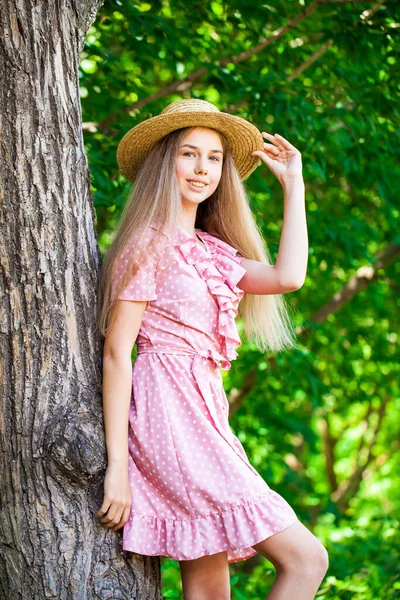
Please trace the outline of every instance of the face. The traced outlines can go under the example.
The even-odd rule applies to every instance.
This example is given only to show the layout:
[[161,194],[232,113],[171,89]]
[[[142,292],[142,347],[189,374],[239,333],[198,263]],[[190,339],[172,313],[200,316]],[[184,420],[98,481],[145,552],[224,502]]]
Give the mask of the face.
[[218,185],[221,177],[223,156],[223,148],[220,137],[216,131],[205,128],[195,128],[184,136],[179,149],[176,162],[176,174],[183,205],[196,205],[208,198],[214,192]]

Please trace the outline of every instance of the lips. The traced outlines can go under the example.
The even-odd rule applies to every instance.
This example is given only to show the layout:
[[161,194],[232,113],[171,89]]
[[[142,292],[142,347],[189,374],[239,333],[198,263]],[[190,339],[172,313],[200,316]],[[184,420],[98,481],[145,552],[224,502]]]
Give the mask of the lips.
[[204,188],[207,184],[204,182],[199,181],[195,180],[187,180],[187,181],[191,188],[199,189],[199,190]]

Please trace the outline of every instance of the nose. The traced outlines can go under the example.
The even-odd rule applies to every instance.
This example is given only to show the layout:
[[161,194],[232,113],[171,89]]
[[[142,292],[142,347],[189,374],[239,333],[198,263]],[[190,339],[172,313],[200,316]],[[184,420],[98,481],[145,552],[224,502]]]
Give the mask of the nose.
[[196,164],[195,170],[196,174],[200,172],[206,174],[208,173],[207,167],[205,162],[206,160],[206,158],[199,158]]

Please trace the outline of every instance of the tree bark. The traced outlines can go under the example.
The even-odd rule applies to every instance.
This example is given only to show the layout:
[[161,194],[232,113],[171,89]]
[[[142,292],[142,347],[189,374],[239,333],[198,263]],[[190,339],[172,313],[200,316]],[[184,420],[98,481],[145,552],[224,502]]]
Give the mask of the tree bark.
[[90,175],[83,142],[78,77],[78,63],[87,32],[103,0],[52,2],[25,0],[9,0],[2,3],[0,18],[0,87],[1,109],[0,134],[1,170],[0,174],[1,264],[0,335],[1,345],[0,368],[2,390],[0,416],[0,598],[9,600],[76,599],[138,599],[149,600],[161,598],[160,559],[122,552],[122,530],[115,532],[101,525],[95,515],[102,501],[106,457],[101,400],[101,365],[102,345],[95,332],[98,272],[101,260],[94,223],[95,214],[90,191]]

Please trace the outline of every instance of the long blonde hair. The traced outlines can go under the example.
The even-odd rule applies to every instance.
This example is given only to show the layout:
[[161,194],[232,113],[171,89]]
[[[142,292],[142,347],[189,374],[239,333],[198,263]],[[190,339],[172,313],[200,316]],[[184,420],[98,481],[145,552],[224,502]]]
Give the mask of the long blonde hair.
[[[179,222],[181,211],[181,196],[175,173],[175,162],[183,136],[196,127],[187,127],[172,132],[160,140],[152,149],[141,167],[124,207],[119,224],[102,265],[99,283],[99,303],[98,330],[103,337],[113,324],[117,299],[129,280],[145,262],[159,258],[168,239],[159,231],[170,227]],[[232,245],[243,257],[271,264],[270,253],[252,214],[245,188],[239,177],[225,136],[217,130],[223,147],[224,155],[220,182],[213,194],[198,206],[195,226]],[[253,340],[260,351],[295,348],[296,340],[286,300],[282,295],[262,295],[244,294],[238,308],[239,314],[243,319],[245,337]],[[118,284],[115,284],[115,271],[117,260],[124,258],[124,272]],[[157,231],[148,227],[155,221],[159,224]],[[136,244],[130,243],[134,235]]]

